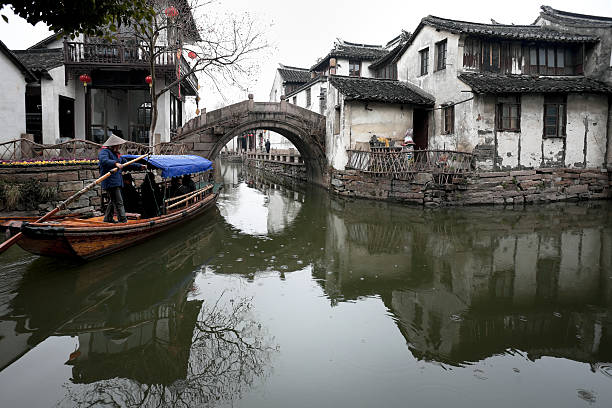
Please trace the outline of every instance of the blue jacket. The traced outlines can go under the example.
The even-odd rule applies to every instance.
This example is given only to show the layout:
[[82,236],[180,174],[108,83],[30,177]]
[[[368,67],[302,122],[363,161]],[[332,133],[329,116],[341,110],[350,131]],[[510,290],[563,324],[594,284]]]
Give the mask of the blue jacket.
[[[108,148],[102,148],[98,154],[100,177],[114,168],[116,163],[126,163],[128,160],[117,155]],[[121,171],[119,168],[115,173],[111,174],[107,179],[103,180],[101,185],[102,189],[107,189],[115,187],[123,187],[123,181]],[[127,170],[140,170],[142,166],[133,164],[124,168]]]

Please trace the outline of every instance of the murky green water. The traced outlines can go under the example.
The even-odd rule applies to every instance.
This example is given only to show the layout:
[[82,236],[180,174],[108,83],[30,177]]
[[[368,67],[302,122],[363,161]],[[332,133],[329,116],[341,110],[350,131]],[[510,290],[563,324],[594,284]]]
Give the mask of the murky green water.
[[81,266],[32,256],[14,247],[0,258],[0,407],[92,406],[389,407],[610,407],[612,403],[612,203],[558,205],[512,209],[477,208],[430,210],[363,201],[335,201],[322,191],[285,187],[244,172],[237,166],[218,166],[226,187],[215,211],[188,225],[137,247]]

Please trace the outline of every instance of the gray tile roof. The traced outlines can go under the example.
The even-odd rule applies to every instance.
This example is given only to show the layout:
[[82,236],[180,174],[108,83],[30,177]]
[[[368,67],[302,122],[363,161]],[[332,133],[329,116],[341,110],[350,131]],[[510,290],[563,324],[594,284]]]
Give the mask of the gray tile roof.
[[421,89],[412,84],[395,80],[369,78],[365,78],[338,76],[331,76],[329,80],[332,85],[349,100],[355,100],[372,101],[394,103],[409,103],[423,105],[434,105],[434,98]]
[[22,63],[34,72],[40,73],[44,73],[54,68],[61,66],[64,62],[63,49],[59,48],[55,49],[39,49],[17,50],[13,51]]
[[564,42],[595,42],[599,39],[595,36],[557,31],[537,25],[517,25],[485,24],[446,19],[434,16],[428,16],[422,19],[421,24],[429,25],[436,28],[446,30],[450,32],[492,37],[522,40],[534,40]]
[[384,56],[390,51],[378,45],[354,44],[354,43],[343,42],[335,44],[334,48],[322,59],[309,69],[316,70],[324,67],[330,58],[351,58],[362,61],[367,60],[376,60]]
[[283,67],[277,69],[282,78],[285,82],[294,83],[306,83],[311,79],[311,75],[309,70],[305,68],[300,68],[285,66],[281,66]]
[[587,15],[563,11],[554,9],[548,6],[541,6],[542,11],[539,15],[543,18],[549,20],[551,19],[562,23],[567,26],[578,27],[589,27],[608,28],[612,27],[612,17]]
[[578,92],[595,93],[612,93],[612,87],[604,83],[591,78],[581,76],[567,77],[563,76],[553,77],[536,77],[525,75],[504,75],[485,73],[463,73],[459,75],[459,79],[471,87],[473,91],[478,94],[487,93],[499,94],[500,93],[574,93]]

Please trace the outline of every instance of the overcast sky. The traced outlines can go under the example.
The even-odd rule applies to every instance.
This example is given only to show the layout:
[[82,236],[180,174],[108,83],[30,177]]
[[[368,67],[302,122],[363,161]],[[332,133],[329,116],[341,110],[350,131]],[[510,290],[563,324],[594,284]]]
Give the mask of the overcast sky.
[[[449,0],[425,1],[388,0],[379,2],[375,1],[310,0],[297,2],[284,0],[228,0],[220,2],[223,7],[235,12],[250,12],[266,27],[271,24],[268,35],[269,41],[274,47],[266,58],[262,60],[259,80],[250,89],[259,101],[267,100],[278,62],[294,66],[309,67],[328,52],[336,38],[358,43],[383,44],[399,34],[401,30],[413,31],[423,17],[430,15],[477,22],[490,23],[491,17],[500,23],[531,24],[537,17],[542,3],[557,9],[585,14],[612,16],[612,0],[548,0],[544,3],[528,0],[492,1],[453,1]],[[0,21],[0,39],[11,49],[24,49],[49,35],[47,28],[40,24],[34,27],[8,12],[9,24]],[[203,89],[201,97],[208,108],[218,106],[222,100],[210,90]],[[246,99],[246,92],[236,91],[227,91],[228,100],[235,101]]]

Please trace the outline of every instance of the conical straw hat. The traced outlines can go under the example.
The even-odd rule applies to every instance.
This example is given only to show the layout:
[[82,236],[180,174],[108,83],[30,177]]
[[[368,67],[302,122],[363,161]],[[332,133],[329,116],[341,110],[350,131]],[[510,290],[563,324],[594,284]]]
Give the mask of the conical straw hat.
[[109,147],[124,144],[126,141],[123,139],[113,134],[111,134],[111,135],[106,141],[103,145],[104,146]]

